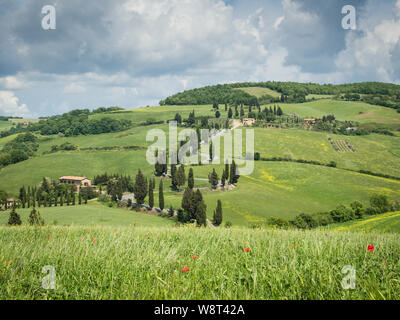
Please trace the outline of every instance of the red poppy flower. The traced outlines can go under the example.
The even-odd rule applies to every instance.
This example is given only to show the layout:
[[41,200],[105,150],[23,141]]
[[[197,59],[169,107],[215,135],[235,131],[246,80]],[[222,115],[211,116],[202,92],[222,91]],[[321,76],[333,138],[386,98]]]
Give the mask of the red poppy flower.
[[296,245],[293,245],[293,248],[296,248]]
[[326,236],[328,236],[327,232],[325,235]]
[[368,245],[368,249],[367,247],[368,251],[373,252],[374,250],[374,246],[372,245]]
[[186,272],[190,271],[190,268],[188,267],[184,267],[183,269],[182,267],[182,272]]
[[50,239],[50,235],[48,235],[47,238]]
[[117,237],[120,235],[117,233],[116,236]]
[[243,251],[245,252],[249,252],[251,250],[248,248],[244,248]]
[[198,259],[198,256],[197,255],[193,255],[192,258],[194,259]]

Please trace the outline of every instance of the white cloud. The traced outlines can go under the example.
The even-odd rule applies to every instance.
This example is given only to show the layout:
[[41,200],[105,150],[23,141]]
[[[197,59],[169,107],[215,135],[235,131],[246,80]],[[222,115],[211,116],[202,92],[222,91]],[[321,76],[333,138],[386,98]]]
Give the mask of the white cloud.
[[400,45],[400,0],[398,0],[395,9],[396,17],[389,19],[382,20],[377,25],[369,25],[367,17],[361,18],[360,29],[363,33],[362,34],[351,32],[350,31],[346,39],[346,48],[338,54],[335,64],[339,70],[350,77],[364,78],[366,80],[374,80],[390,82],[399,82],[400,78],[396,71],[398,71],[397,60],[395,49]]
[[64,93],[72,93],[70,94],[77,93],[82,93],[86,92],[86,88],[76,83],[72,83],[68,85],[64,88]]
[[26,105],[27,104],[20,104],[19,102],[19,98],[15,96],[13,92],[11,91],[2,91],[1,89],[0,94],[0,112],[5,115],[18,116],[22,116],[26,115],[29,111]]
[[13,90],[20,89],[26,87],[27,85],[23,80],[19,79],[15,76],[9,76],[1,78],[0,79],[0,89]]

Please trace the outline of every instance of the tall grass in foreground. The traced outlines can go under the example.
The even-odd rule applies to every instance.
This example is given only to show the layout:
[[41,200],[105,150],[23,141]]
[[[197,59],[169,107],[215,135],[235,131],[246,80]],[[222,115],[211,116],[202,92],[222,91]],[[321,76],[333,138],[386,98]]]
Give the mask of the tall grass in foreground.
[[[0,227],[0,299],[400,299],[400,243],[398,235],[386,234],[356,234],[335,232],[327,234],[323,231],[296,231],[233,229],[200,229],[192,227],[171,228],[85,227],[48,227],[38,228],[22,227],[16,228]],[[352,265],[356,270],[356,290],[343,290],[341,283],[345,275],[340,272],[345,265]],[[56,271],[56,290],[44,290],[41,285],[44,276],[41,272],[45,265],[52,265]],[[368,245],[374,245],[374,252],[366,250]],[[182,272],[183,267],[188,267],[190,271]]]

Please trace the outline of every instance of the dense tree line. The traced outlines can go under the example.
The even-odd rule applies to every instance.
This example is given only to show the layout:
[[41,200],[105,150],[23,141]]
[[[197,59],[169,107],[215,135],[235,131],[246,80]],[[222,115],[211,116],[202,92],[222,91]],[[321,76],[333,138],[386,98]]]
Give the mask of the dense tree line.
[[5,144],[0,153],[0,167],[1,167],[27,160],[29,157],[33,156],[36,151],[38,150],[39,146],[38,141],[36,136],[29,132],[27,133],[18,135],[15,139]]
[[62,134],[66,136],[71,136],[106,133],[127,130],[131,125],[131,121],[123,119],[121,120],[113,119],[104,117],[99,119],[89,119],[89,110],[86,109],[82,110],[74,110],[59,116],[55,116],[38,122],[29,126],[29,131],[38,131],[42,135],[47,135]]

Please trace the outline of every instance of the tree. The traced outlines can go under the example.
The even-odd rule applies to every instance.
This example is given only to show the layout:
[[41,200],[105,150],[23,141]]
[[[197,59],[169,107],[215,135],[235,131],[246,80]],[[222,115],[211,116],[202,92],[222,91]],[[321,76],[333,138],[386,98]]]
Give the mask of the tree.
[[225,170],[223,170],[221,177],[221,186],[224,187],[226,182],[225,179]]
[[181,164],[177,172],[177,178],[176,176],[177,185],[179,186],[183,186],[186,182],[186,178],[184,166],[185,165]]
[[188,187],[191,189],[195,188],[194,187],[194,173],[193,168],[190,168],[188,176]]
[[233,115],[232,108],[229,108],[228,114],[228,118],[231,119]]
[[163,186],[163,182],[161,179],[159,186],[159,206],[162,211],[164,208],[164,203]]
[[83,204],[82,203],[82,195],[83,194],[79,193],[78,200],[79,205]]
[[280,107],[279,105],[276,114],[277,112],[277,116],[282,116],[283,114],[283,112],[281,108]]
[[229,183],[229,177],[230,173],[229,164],[230,163],[226,162],[225,167],[225,172],[224,170],[225,174],[225,181],[228,181]]
[[217,207],[215,211],[214,212],[214,217],[213,221],[214,225],[218,226],[222,224],[222,204],[221,200],[218,200],[217,203]]
[[174,210],[172,206],[170,206],[170,210],[169,208],[168,213],[169,217],[173,217],[174,215]]
[[218,186],[219,180],[218,175],[215,170],[214,168],[213,171],[210,175],[210,179],[209,180],[211,181],[209,181],[213,189],[214,189]]
[[182,118],[180,114],[178,113],[176,113],[174,120],[179,124],[181,124],[182,120]]
[[195,205],[193,201],[194,196],[194,192],[192,189],[188,188],[186,188],[183,195],[182,199],[181,206],[190,216],[190,217],[194,219],[194,205]]
[[10,214],[10,216],[8,221],[8,225],[13,226],[21,225],[22,223],[21,219],[19,215],[15,210],[15,206],[14,206]]
[[147,181],[142,173],[140,169],[139,169],[135,179],[134,189],[133,187],[134,196],[138,205],[142,205],[147,194]]
[[43,177],[41,186],[41,190],[47,193],[51,192],[50,191],[50,186],[46,178],[44,177]]
[[389,211],[390,209],[390,204],[387,196],[382,194],[381,195],[377,194],[374,194],[370,199],[370,203],[371,207],[375,208],[379,213],[384,213]]
[[44,224],[44,220],[41,216],[39,212],[34,208],[31,212],[29,216],[29,217],[28,221],[30,225],[39,226],[43,226]]
[[212,141],[210,141],[209,148],[209,157],[210,161],[213,161],[214,153],[213,145]]
[[217,110],[215,114],[216,119],[217,118],[220,118],[220,114],[221,115],[219,111]]
[[365,211],[361,202],[357,201],[354,201],[354,202],[350,204],[350,206],[353,211],[353,212],[357,219],[358,219],[362,218],[365,212]]
[[[197,203],[197,205],[195,213],[197,224],[199,226],[205,226],[207,225],[206,210],[206,206],[203,199],[201,201]],[[197,192],[201,192],[198,190],[197,190]]]
[[172,188],[176,190],[179,189],[177,188],[178,184],[177,169],[175,164],[172,164],[171,167],[171,180]]
[[230,168],[230,175],[229,180],[230,184],[234,184],[237,183],[240,176],[237,174],[237,170],[236,166],[235,161],[233,161]]
[[154,207],[154,194],[153,190],[154,190],[152,181],[150,181],[149,186],[149,207],[152,208]]

